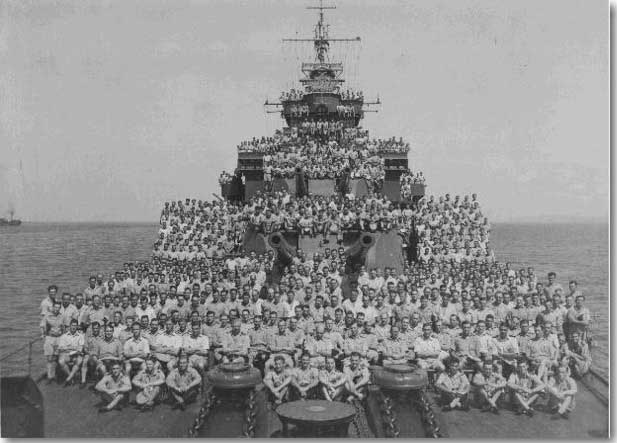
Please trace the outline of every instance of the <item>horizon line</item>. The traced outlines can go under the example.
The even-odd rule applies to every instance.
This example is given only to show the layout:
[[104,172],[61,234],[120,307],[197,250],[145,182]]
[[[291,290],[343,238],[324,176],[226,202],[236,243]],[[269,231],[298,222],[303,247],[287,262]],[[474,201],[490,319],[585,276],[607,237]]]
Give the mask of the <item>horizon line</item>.
[[[506,224],[513,223],[530,224],[534,223],[553,224],[610,224],[610,218],[600,217],[588,217],[566,216],[554,219],[544,218],[544,216],[527,217],[508,219],[489,220],[490,223]],[[158,222],[150,220],[63,220],[21,220],[22,224],[147,224],[158,225]]]

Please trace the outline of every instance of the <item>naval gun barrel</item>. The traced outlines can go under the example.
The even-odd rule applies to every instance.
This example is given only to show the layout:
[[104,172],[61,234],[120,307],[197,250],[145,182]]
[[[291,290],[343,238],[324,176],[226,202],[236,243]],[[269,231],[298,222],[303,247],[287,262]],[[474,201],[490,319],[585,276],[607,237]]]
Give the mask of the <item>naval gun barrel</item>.
[[291,264],[294,254],[294,250],[292,246],[287,242],[281,232],[274,232],[268,236],[268,243],[276,252],[276,258],[280,265],[285,266]]
[[359,238],[346,250],[347,262],[348,267],[354,272],[358,271],[360,267],[366,264],[366,259],[368,251],[375,245],[376,239],[374,234],[367,232],[361,232]]
[[309,194],[308,185],[308,181],[306,175],[301,167],[297,166],[295,169],[296,194],[297,198],[300,198]]

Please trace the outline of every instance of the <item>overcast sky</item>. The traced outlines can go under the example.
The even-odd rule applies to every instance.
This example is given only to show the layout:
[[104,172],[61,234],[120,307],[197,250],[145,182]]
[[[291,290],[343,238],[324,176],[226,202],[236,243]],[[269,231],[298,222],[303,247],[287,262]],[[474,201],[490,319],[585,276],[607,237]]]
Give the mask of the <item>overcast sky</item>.
[[[156,221],[164,200],[188,197],[208,199],[219,190],[217,178],[222,169],[233,170],[236,160],[236,145],[242,140],[271,133],[283,124],[279,116],[264,113],[264,98],[275,99],[290,83],[299,55],[280,43],[282,37],[311,35],[317,15],[304,9],[311,1],[59,0],[3,0],[0,4],[0,60],[0,213],[13,204],[22,220],[39,221]],[[367,98],[381,97],[381,112],[367,115],[362,124],[376,137],[401,136],[411,142],[410,166],[425,173],[430,194],[477,192],[486,214],[495,222],[535,218],[566,219],[575,216],[608,217],[609,161],[608,2],[599,0],[405,0],[336,0],[337,10],[327,14],[332,36],[362,37],[359,64],[354,55],[346,58],[348,72],[361,84]]]

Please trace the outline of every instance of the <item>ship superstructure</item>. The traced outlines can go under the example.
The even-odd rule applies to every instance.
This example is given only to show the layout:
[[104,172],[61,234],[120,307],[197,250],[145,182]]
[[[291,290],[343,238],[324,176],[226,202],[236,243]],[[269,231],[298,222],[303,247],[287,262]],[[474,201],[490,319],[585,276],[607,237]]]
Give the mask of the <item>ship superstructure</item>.
[[[296,128],[313,123],[337,123],[346,128],[358,128],[366,112],[378,112],[376,106],[381,105],[380,99],[366,100],[363,92],[345,89],[344,63],[331,59],[329,50],[331,42],[360,42],[360,37],[348,38],[334,38],[329,36],[329,25],[325,22],[324,11],[337,9],[335,6],[325,6],[321,0],[319,5],[306,8],[318,11],[318,20],[311,38],[287,38],[282,41],[290,44],[312,42],[314,49],[314,59],[301,63],[300,70],[303,76],[297,88],[281,93],[279,101],[266,101],[264,105],[270,113],[279,113],[288,125],[280,131],[284,134],[291,134]],[[239,151],[236,171],[233,179],[223,185],[221,194],[230,199],[244,201],[266,188],[264,173],[266,168],[263,153]],[[408,148],[403,150],[384,150],[376,153],[383,163],[384,176],[376,191],[382,193],[392,201],[397,202],[403,200],[400,190],[400,176],[409,170]],[[350,190],[360,197],[366,193],[366,188],[360,184],[362,180],[346,176],[344,171],[339,171],[338,176],[318,179],[308,178],[306,192],[315,195],[345,190]],[[273,177],[272,190],[287,189],[297,194],[295,178],[281,178]],[[411,201],[421,198],[425,192],[425,183],[414,183],[404,199]],[[348,188],[344,190],[336,184],[349,179]],[[297,168],[297,174],[303,174],[301,168]],[[364,131],[365,135],[369,136],[368,131]]]
[[[330,45],[334,42],[355,43],[361,38],[332,38],[323,11],[333,10],[336,6],[324,6],[323,1],[306,9],[319,11],[313,37],[284,39],[285,44],[312,43],[315,58],[300,64],[301,77],[298,87],[282,93],[278,102],[266,101],[265,106],[271,113],[279,113],[286,125],[271,137],[257,139],[239,146],[237,168],[222,185],[222,195],[232,201],[246,202],[260,194],[282,191],[299,198],[306,196],[350,196],[359,199],[369,196],[382,196],[404,208],[419,200],[426,193],[424,180],[408,183],[402,192],[402,176],[410,174],[408,154],[410,147],[401,138],[375,141],[360,124],[366,112],[377,112],[380,100],[366,100],[363,91],[346,89],[344,64],[330,56]],[[363,265],[377,265],[374,259],[367,258],[369,248],[388,251],[386,260],[379,266],[389,266],[401,272],[406,259],[415,260],[416,248],[413,238],[379,232],[368,233],[354,228],[345,230],[343,240],[337,242],[347,250],[352,269],[356,270]],[[337,243],[335,239],[317,242],[299,234],[298,230],[289,229],[272,237],[274,233],[249,227],[249,231],[245,236],[246,249],[260,253],[271,247],[277,249],[279,267],[283,269],[296,249],[301,249],[309,256]],[[287,169],[278,167],[273,160],[293,142],[317,144],[317,150],[332,143],[349,158],[339,159],[342,166],[337,168],[319,168],[314,165],[323,159],[318,154],[313,158],[287,163]],[[303,137],[314,131],[320,133],[320,137]]]
[[14,214],[15,210],[11,209],[9,211],[9,218],[0,218],[0,226],[17,226],[21,225],[21,220],[16,218],[14,218]]
[[[302,74],[298,88],[283,92],[277,102],[266,101],[265,106],[271,113],[280,113],[286,124],[272,136],[253,140],[238,147],[238,161],[235,173],[222,183],[221,195],[232,201],[246,202],[260,194],[283,191],[297,198],[322,196],[329,198],[336,196],[360,199],[370,196],[382,196],[403,208],[421,198],[425,192],[424,180],[407,183],[403,192],[401,186],[403,182],[402,176],[410,174],[408,155],[410,146],[401,139],[372,140],[369,131],[359,126],[366,112],[377,112],[380,100],[366,100],[363,91],[346,89],[345,66],[330,55],[330,44],[336,42],[355,43],[361,38],[332,38],[324,16],[326,10],[333,10],[336,6],[325,6],[321,0],[319,4],[306,9],[319,11],[313,37],[282,39],[287,44],[311,43],[314,50],[314,59],[301,63],[300,70]],[[387,266],[402,272],[405,260],[416,260],[416,245],[410,231],[405,236],[399,233],[369,232],[364,228],[347,226],[342,237],[320,240],[301,235],[297,226],[278,233],[250,225],[245,237],[245,250],[261,253],[271,248],[277,249],[277,268],[281,273],[299,248],[309,257],[337,244],[347,250],[349,272],[354,272],[363,266],[378,266],[375,253],[368,254],[369,249],[388,251],[379,266]],[[284,168],[279,158],[292,145],[312,145],[317,154],[306,153],[303,161],[294,150]],[[318,154],[334,143],[337,152],[331,156],[339,161],[338,166],[327,165],[315,166],[324,159]]]
[[300,69],[304,77],[300,79],[302,88],[283,93],[278,103],[265,102],[266,107],[280,107],[281,116],[285,119],[289,127],[297,126],[306,121],[342,121],[348,126],[357,126],[370,106],[380,104],[379,100],[375,101],[365,101],[362,91],[350,91],[344,89],[345,80],[343,63],[331,60],[329,51],[331,42],[360,42],[360,37],[350,38],[329,38],[329,27],[324,20],[324,10],[336,9],[336,6],[324,6],[322,0],[319,6],[310,6],[306,9],[319,10],[319,18],[314,30],[314,38],[285,38],[283,42],[294,43],[309,42],[313,43],[315,54],[314,61],[303,62]]

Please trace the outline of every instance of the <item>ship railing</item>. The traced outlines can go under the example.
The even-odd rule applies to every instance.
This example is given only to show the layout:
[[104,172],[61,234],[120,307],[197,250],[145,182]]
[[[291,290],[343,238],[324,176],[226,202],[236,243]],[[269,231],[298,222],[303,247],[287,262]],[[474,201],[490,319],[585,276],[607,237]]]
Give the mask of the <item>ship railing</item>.
[[44,368],[43,355],[43,337],[36,337],[22,344],[11,350],[4,355],[0,356],[0,371],[2,376],[28,375],[29,376],[42,374]]

